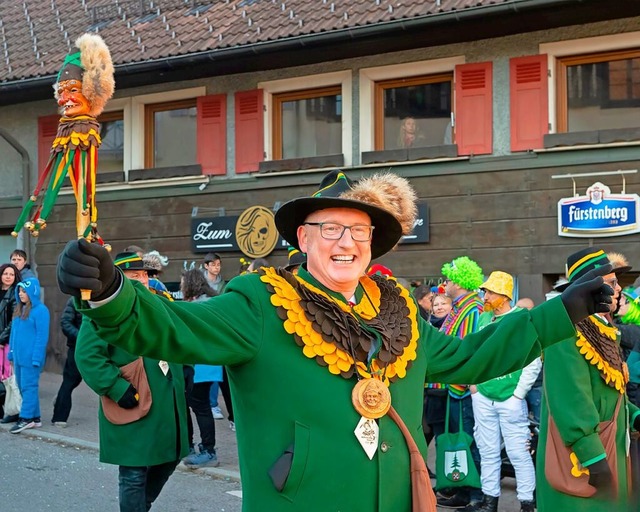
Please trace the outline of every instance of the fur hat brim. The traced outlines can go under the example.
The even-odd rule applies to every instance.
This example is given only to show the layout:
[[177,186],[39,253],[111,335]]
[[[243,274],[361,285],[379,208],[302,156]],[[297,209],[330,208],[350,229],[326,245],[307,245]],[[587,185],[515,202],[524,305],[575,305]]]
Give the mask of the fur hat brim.
[[312,212],[332,208],[346,208],[358,210],[368,214],[374,227],[371,243],[371,252],[372,260],[380,257],[390,251],[398,242],[402,235],[402,227],[400,223],[392,214],[378,207],[359,201],[340,198],[326,197],[302,197],[290,201],[281,206],[276,213],[275,218],[276,227],[285,240],[296,249],[300,250],[297,235],[297,229]]

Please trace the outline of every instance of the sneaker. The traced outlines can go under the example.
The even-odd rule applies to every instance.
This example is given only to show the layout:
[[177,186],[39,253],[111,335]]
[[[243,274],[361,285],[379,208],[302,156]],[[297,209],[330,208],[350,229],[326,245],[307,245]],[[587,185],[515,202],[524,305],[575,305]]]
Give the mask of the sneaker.
[[219,466],[219,463],[215,449],[207,450],[203,448],[202,444],[199,445],[200,451],[199,455],[194,453],[189,455],[183,459],[184,464],[189,467],[215,467]]
[[54,421],[52,422],[55,427],[62,428],[66,428],[67,426],[67,422],[65,421]]
[[234,421],[229,421],[229,426],[231,430],[231,431],[235,432],[236,430],[236,429]]
[[40,417],[36,417],[38,418],[33,418],[34,426],[34,428],[38,428],[42,427],[42,422]]
[[211,411],[214,419],[221,420],[219,419],[224,419],[224,415],[223,415],[219,406],[216,406],[211,408]]
[[437,506],[445,508],[453,508],[457,509],[465,507],[469,505],[469,499],[464,497],[459,494],[455,494],[449,498],[442,497],[437,499]]
[[16,434],[21,432],[24,430],[34,428],[35,424],[36,423],[32,420],[20,419],[10,430],[11,433]]
[[5,415],[0,422],[0,423],[4,424],[15,423],[19,421],[19,415],[15,414],[17,415]]

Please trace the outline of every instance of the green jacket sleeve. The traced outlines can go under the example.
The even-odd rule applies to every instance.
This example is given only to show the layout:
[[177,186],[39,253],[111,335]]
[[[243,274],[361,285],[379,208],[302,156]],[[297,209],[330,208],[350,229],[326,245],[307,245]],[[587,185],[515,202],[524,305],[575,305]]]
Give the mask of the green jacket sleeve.
[[225,293],[203,302],[171,302],[151,293],[139,283],[124,279],[121,290],[113,300],[95,309],[80,307],[80,311],[90,318],[98,337],[131,353],[183,364],[237,365],[251,360],[260,348],[264,336],[263,329],[264,306],[273,308],[268,302],[266,288],[256,273],[233,279],[228,285]]
[[129,386],[129,382],[121,377],[119,366],[113,361],[109,352],[109,345],[98,337],[88,321],[84,321],[80,329],[76,343],[75,354],[76,365],[87,385],[100,396],[107,396],[116,402],[122,397]]
[[559,341],[575,335],[575,330],[559,298],[544,303],[530,310],[514,311],[499,322],[491,323],[479,331],[468,335],[462,339],[448,336],[428,326],[422,326],[423,347],[428,358],[427,382],[475,384],[487,381],[522,368],[540,355],[541,350]]

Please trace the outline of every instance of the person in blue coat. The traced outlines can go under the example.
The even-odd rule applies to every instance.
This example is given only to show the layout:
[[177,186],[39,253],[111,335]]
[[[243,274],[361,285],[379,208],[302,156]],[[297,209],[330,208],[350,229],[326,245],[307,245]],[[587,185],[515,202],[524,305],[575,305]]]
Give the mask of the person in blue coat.
[[48,309],[40,300],[40,284],[37,278],[29,278],[18,283],[16,294],[17,305],[14,314],[9,342],[10,348],[8,359],[13,362],[17,383],[23,399],[18,422],[12,428],[10,432],[16,434],[28,429],[41,426],[39,395],[39,378],[44,366],[49,333],[50,314]]

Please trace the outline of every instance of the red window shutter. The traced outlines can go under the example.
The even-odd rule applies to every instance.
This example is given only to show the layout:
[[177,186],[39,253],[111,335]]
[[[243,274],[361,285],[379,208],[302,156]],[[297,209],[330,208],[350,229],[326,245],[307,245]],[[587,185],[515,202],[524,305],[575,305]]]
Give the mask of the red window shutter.
[[43,116],[38,118],[38,177],[42,174],[49,160],[51,151],[52,144],[56,136],[61,115],[55,114],[56,115]]
[[455,71],[455,139],[458,146],[458,153],[462,155],[492,154],[492,131],[493,127],[492,114],[492,62],[457,65]]
[[548,89],[547,66],[547,54],[515,58],[510,59],[510,111],[511,133],[511,151],[521,151],[542,148],[544,135],[548,132]]
[[235,148],[236,172],[241,173],[257,171],[259,167],[259,162],[263,160],[264,149],[263,106],[263,89],[250,90],[235,93]]
[[197,161],[202,167],[203,174],[214,175],[225,175],[226,169],[226,94],[204,96],[197,98]]

